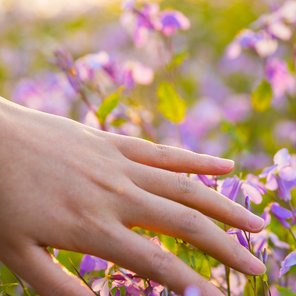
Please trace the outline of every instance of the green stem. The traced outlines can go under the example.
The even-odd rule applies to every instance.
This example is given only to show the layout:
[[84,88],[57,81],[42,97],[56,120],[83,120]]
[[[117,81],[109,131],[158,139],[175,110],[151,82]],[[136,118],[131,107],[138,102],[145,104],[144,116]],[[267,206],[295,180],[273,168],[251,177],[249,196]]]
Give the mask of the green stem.
[[257,289],[256,276],[253,276],[254,286],[254,296],[257,296]]
[[296,243],[296,238],[291,228],[288,228],[288,229],[294,240]]

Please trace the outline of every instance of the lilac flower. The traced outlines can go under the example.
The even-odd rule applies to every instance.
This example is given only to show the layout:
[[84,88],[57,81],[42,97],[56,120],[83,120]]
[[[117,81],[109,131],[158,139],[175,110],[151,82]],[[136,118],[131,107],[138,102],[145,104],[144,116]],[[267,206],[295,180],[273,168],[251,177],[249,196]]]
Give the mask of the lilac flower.
[[250,210],[250,200],[249,196],[246,196],[245,201],[245,208],[249,210]]
[[290,269],[291,267],[296,265],[296,251],[293,251],[282,261],[281,266],[280,272],[279,276],[281,277],[287,273]]
[[122,84],[128,89],[129,89],[133,88],[135,84],[146,85],[147,85],[151,84],[154,78],[154,73],[152,69],[138,62],[132,61],[127,61],[123,66],[123,70],[121,76],[121,84]]
[[231,178],[226,178],[223,182],[221,186],[221,193],[226,196],[230,199],[234,201],[235,201],[239,193],[241,187],[241,183],[240,179],[236,176],[235,176]]
[[292,36],[292,31],[290,27],[286,25],[283,21],[279,20],[280,21],[274,21],[267,25],[267,26],[266,30],[274,37],[284,41],[289,41]]
[[265,58],[271,55],[277,50],[278,44],[276,40],[269,34],[263,30],[256,32],[251,30],[247,29],[242,31],[230,45],[227,50],[227,55],[229,59],[234,59],[241,55],[242,50],[246,49],[251,50],[256,53],[261,57]]
[[243,231],[239,229],[236,231],[236,235],[240,244],[246,248],[249,249],[249,246],[247,241],[245,237],[242,232]]
[[103,296],[109,296],[110,291],[109,286],[108,278],[102,277],[104,278],[99,278],[95,280],[94,281],[91,286],[93,291],[101,293],[98,295]]
[[187,17],[180,12],[179,11],[171,10],[165,10],[160,13],[160,26],[159,30],[166,36],[171,36],[175,34],[179,29],[185,30],[189,29],[190,25],[190,23]]
[[108,262],[100,258],[89,255],[84,255],[80,264],[80,272],[83,277],[85,273],[88,273],[94,271],[105,270],[108,266]]
[[266,192],[266,188],[265,190],[264,184],[259,181],[258,177],[255,176],[251,174],[247,174],[247,179],[242,181],[241,189],[246,199],[247,197],[251,200],[256,204],[260,204],[262,201],[262,197]]
[[19,82],[12,96],[12,97],[15,102],[28,107],[34,109],[58,115],[64,116],[68,116],[71,109],[71,105],[76,97],[75,93],[64,75],[60,73],[42,73],[35,79],[24,79]]
[[281,97],[287,93],[287,92],[291,92],[295,87],[295,81],[294,77],[290,74],[286,65],[283,61],[282,61],[278,59],[274,58],[267,61],[265,68],[265,73],[267,80],[271,83],[275,97]]
[[80,77],[73,59],[71,55],[68,51],[62,50],[57,50],[56,52],[55,50],[56,63],[59,68],[65,73],[70,84],[76,92],[80,91],[82,87],[82,83]]
[[289,24],[295,24],[296,20],[296,2],[291,0],[290,1],[286,1],[280,8],[278,11],[278,13],[283,20]]
[[117,79],[117,71],[115,63],[107,53],[103,51],[100,52],[86,55],[76,60],[75,64],[80,78],[84,82],[92,82],[98,83],[101,87],[103,83],[110,84],[110,80],[116,83]]
[[134,4],[130,2],[125,6],[126,10],[121,19],[122,24],[128,29],[130,30],[133,35],[133,38],[136,45],[140,47],[145,45],[148,41],[148,38],[151,32],[156,32],[156,27],[159,21],[159,5],[154,3],[146,3],[141,9],[137,9]]
[[280,150],[275,154],[274,159],[274,165],[267,168],[263,171],[260,177],[266,178],[267,183],[265,184],[266,188],[273,191],[277,190],[280,198],[281,198],[285,201],[291,200],[291,194],[290,190],[294,187],[296,187],[296,163],[293,159],[286,148]]
[[271,213],[278,219],[285,228],[289,228],[291,227],[289,223],[285,220],[291,219],[293,216],[292,212],[282,207],[277,203],[272,203],[271,207],[270,208]]
[[207,186],[215,189],[216,187],[217,189],[217,178],[213,176],[205,175],[197,175],[197,177],[203,184]]
[[240,193],[242,193],[245,198],[249,198],[250,200],[256,204],[260,204],[262,200],[262,196],[266,191],[263,184],[259,182],[258,178],[250,174],[249,173],[246,180],[241,180],[236,176],[230,178],[226,178],[220,185],[219,190],[222,194],[226,196],[232,200],[235,201]]
[[271,245],[271,242],[274,247],[274,249],[278,248],[276,249],[286,250],[290,248],[289,244],[285,242],[280,240],[277,235],[265,229],[258,233],[253,233],[251,237],[251,243],[253,247],[254,251],[257,256],[261,253],[264,252],[264,249],[269,249]]

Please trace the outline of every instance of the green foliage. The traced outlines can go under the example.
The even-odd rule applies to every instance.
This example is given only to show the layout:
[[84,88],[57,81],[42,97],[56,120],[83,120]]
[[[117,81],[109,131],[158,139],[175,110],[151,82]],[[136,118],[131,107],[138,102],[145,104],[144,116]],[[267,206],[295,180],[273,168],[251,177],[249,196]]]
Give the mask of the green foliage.
[[263,80],[257,87],[252,94],[251,99],[252,105],[254,109],[255,110],[259,112],[263,112],[267,110],[270,106],[272,99],[273,94],[271,85],[270,84],[267,80]]
[[168,70],[172,70],[181,66],[188,57],[188,52],[186,51],[182,51],[177,53],[173,56],[171,61],[167,67],[168,67]]
[[205,278],[210,279],[211,275],[211,267],[208,259],[206,255],[198,249],[194,248],[187,244],[182,242],[183,243],[177,243],[176,254],[176,255],[180,258],[188,265],[197,272],[205,277]]
[[165,118],[166,118],[173,123],[177,124],[183,121],[185,117],[186,113],[186,104],[184,100],[179,96],[175,88],[171,83],[167,82],[161,82],[158,87],[157,94],[159,100],[158,105],[158,109]]
[[289,289],[285,287],[277,286],[277,290],[279,291],[280,296],[295,296],[295,293],[293,292]]
[[96,113],[97,117],[101,124],[104,124],[108,116],[117,106],[120,100],[121,95],[123,90],[123,88],[118,88],[116,91],[104,99],[104,100],[99,107]]

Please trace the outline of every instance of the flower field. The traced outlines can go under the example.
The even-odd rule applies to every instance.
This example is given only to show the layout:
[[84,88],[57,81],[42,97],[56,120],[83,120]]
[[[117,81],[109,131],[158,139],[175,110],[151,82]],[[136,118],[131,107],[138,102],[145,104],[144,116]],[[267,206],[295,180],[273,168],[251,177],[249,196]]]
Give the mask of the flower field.
[[[101,1],[97,0],[74,7],[41,7],[29,10],[25,4],[19,6],[17,1],[0,1],[0,94],[19,104],[42,111],[70,118],[97,129],[146,139],[154,142],[181,147],[197,152],[236,160],[234,172],[224,177],[191,174],[187,177],[200,182],[265,219],[265,229],[259,233],[253,234],[216,222],[223,229],[249,251],[266,264],[267,272],[260,276],[246,276],[222,264],[183,240],[138,228],[133,229],[161,247],[169,250],[214,284],[226,295],[240,296],[257,295],[287,296],[296,295],[296,32],[296,1],[249,0],[119,1]],[[89,286],[95,294],[103,296],[114,295],[177,295],[166,287],[98,257],[61,250],[49,249],[53,256]],[[32,288],[0,262],[0,295],[37,295]],[[189,287],[185,296],[200,295],[194,287]]]

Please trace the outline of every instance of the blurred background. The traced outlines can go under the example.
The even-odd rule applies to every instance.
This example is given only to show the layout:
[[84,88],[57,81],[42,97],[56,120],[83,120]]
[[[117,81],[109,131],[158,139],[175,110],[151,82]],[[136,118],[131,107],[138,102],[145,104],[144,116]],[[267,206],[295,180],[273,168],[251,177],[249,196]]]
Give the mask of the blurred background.
[[[0,0],[0,95],[6,98],[30,107],[68,117],[96,127],[86,107],[79,103],[79,96],[70,86],[65,74],[58,68],[54,54],[56,50],[67,50],[76,61],[91,54],[99,54],[100,63],[111,58],[119,65],[138,66],[141,70],[138,84],[125,91],[122,103],[106,123],[107,130],[143,137],[155,141],[184,147],[199,152],[237,159],[237,170],[243,174],[255,172],[271,164],[273,155],[279,148],[286,147],[292,151],[296,148],[296,113],[295,92],[287,95],[282,92],[280,99],[274,97],[272,103],[258,113],[251,101],[252,92],[264,77],[266,57],[259,57],[253,54],[247,54],[234,59],[227,58],[227,49],[240,31],[246,28],[256,28],[256,21],[262,14],[271,13],[280,7],[286,1],[276,0],[192,0],[136,1],[139,8],[144,3],[158,3],[161,9],[173,9],[182,12],[190,21],[190,28],[177,33],[173,38],[153,38],[146,45],[135,44],[124,5],[120,0]],[[158,106],[157,89],[161,82],[170,80],[186,104],[186,116],[178,120]],[[0,295],[20,295],[22,292],[14,275],[5,268],[0,266]],[[295,85],[294,41],[278,47],[276,55],[284,60]],[[73,267],[67,259],[70,253],[60,251],[58,259],[73,272]],[[78,266],[81,258],[80,254],[71,254],[72,263]],[[90,98],[91,103],[98,107],[103,98],[98,99],[92,94]],[[286,81],[288,76],[284,69],[280,75]]]

